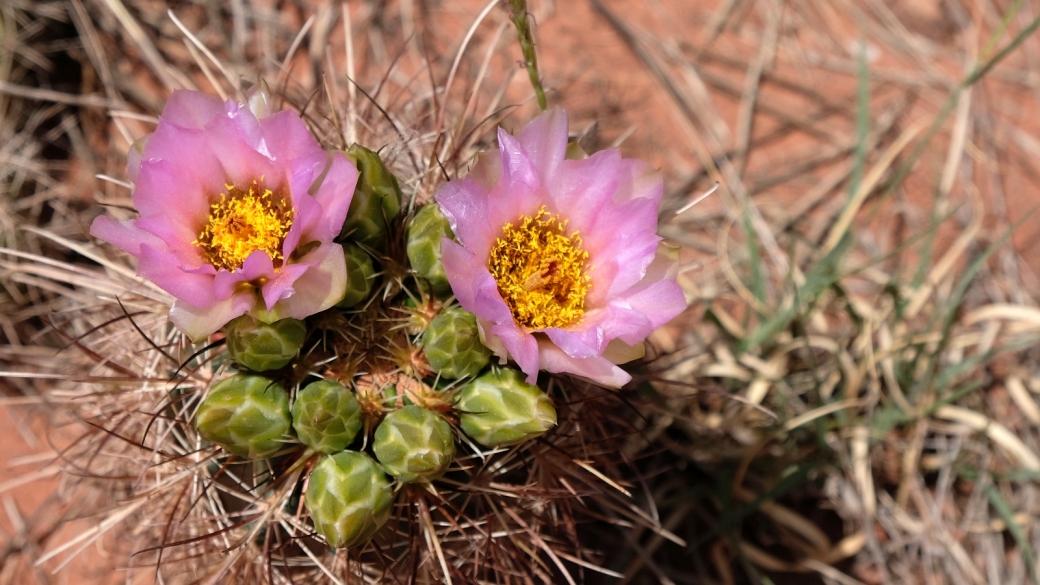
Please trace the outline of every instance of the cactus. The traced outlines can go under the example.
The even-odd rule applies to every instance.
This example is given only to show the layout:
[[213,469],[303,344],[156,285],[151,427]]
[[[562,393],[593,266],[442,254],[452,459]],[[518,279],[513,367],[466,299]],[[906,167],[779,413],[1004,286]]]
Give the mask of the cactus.
[[516,444],[543,434],[556,424],[556,412],[549,397],[538,387],[525,382],[521,373],[511,369],[505,369],[498,372],[486,373],[460,389],[456,397],[455,407],[460,413],[459,419],[461,430],[475,441],[485,446],[494,447]]
[[308,385],[299,392],[291,409],[293,426],[302,442],[310,448],[323,453],[334,453],[344,450],[354,439],[362,425],[361,406],[351,391],[339,383],[329,380],[323,380]]
[[450,464],[455,454],[454,438],[450,427],[445,420],[433,412],[416,405],[409,405],[387,415],[375,432],[373,450],[377,458],[387,472],[402,482],[428,482],[442,475]]
[[437,204],[428,204],[420,209],[409,223],[407,238],[407,255],[413,271],[419,276],[427,280],[435,293],[444,293],[451,290],[441,260],[441,238],[455,238],[450,225]]
[[347,270],[347,287],[344,297],[336,306],[343,308],[350,308],[357,305],[368,297],[372,289],[375,270],[371,256],[358,245],[348,243],[343,245]]
[[247,314],[233,320],[227,325],[225,330],[228,349],[233,360],[244,368],[260,372],[278,369],[286,366],[297,355],[305,340],[307,329],[304,322],[296,319],[284,319],[271,323],[260,322]]
[[237,374],[217,383],[199,406],[195,418],[195,425],[201,435],[208,440],[220,445],[229,452],[244,458],[253,460],[265,458],[275,453],[283,446],[290,428],[289,396],[280,385],[260,376]]
[[373,459],[364,453],[345,451],[329,456],[324,456],[309,477],[305,503],[316,530],[333,548],[349,547],[366,542],[389,518],[393,501],[393,492],[384,473]]
[[476,375],[488,364],[491,352],[480,340],[475,315],[463,309],[455,307],[442,313],[432,320],[423,335],[424,351],[432,369],[445,378],[454,379]]
[[399,216],[401,209],[402,193],[396,178],[385,166],[376,152],[354,143],[346,152],[346,156],[355,163],[360,173],[356,189],[350,204],[346,220],[341,231],[340,237],[374,247],[382,247],[387,239],[389,225]]

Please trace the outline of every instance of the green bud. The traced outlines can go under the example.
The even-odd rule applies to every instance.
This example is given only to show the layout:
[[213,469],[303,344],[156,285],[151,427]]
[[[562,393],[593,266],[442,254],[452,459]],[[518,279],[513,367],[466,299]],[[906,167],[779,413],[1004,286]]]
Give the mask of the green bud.
[[423,343],[425,354],[432,368],[444,378],[455,379],[475,375],[488,364],[491,352],[480,340],[475,314],[457,307],[448,310],[435,317],[423,334]]
[[386,242],[389,224],[400,215],[402,200],[402,193],[396,178],[385,166],[376,152],[354,143],[345,153],[348,158],[355,163],[360,173],[357,185],[341,233],[342,237],[374,247],[379,247]]
[[455,238],[449,223],[444,216],[438,204],[432,203],[422,207],[409,223],[407,242],[407,255],[411,266],[417,275],[429,281],[435,293],[443,293],[450,290],[450,285],[447,279],[441,259],[441,241],[442,237]]
[[244,458],[253,460],[266,458],[283,447],[290,428],[289,396],[280,385],[260,376],[237,374],[217,383],[199,406],[195,418],[195,425],[201,435],[208,440],[220,445],[229,452]]
[[366,542],[389,518],[393,500],[393,491],[384,473],[372,458],[365,454],[353,451],[344,451],[334,455],[324,456],[309,476],[305,504],[316,529],[333,548],[349,547]]
[[416,405],[408,405],[387,415],[375,432],[373,451],[387,472],[402,482],[429,481],[441,476],[454,458],[455,444],[451,429],[445,420],[433,412]]
[[298,353],[305,340],[307,328],[303,321],[295,319],[283,319],[270,323],[260,322],[247,314],[231,321],[225,328],[227,347],[234,361],[242,367],[255,371],[267,371],[281,368],[289,364]]
[[367,298],[371,291],[375,272],[372,257],[359,246],[355,244],[345,243],[343,246],[345,255],[347,272],[347,286],[344,298],[336,306],[343,308],[352,308]]
[[557,424],[556,413],[550,398],[538,387],[525,382],[521,373],[511,369],[502,369],[479,377],[458,391],[455,407],[459,412],[460,429],[476,442],[489,447],[512,445],[541,435]]
[[325,453],[333,453],[344,450],[354,439],[362,425],[361,406],[352,392],[339,383],[329,380],[323,380],[311,384],[300,390],[292,407],[293,427],[304,444],[317,451]]

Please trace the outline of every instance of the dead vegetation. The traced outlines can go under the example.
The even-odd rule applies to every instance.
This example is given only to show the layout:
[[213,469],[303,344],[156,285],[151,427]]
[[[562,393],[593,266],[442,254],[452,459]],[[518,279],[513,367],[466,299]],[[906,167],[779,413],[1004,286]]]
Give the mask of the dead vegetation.
[[[135,277],[131,265],[86,237],[86,226],[101,210],[132,217],[122,168],[130,142],[149,131],[168,91],[184,86],[233,97],[260,78],[309,120],[320,139],[333,149],[357,141],[382,150],[416,200],[428,198],[439,181],[464,173],[474,153],[491,145],[495,126],[516,127],[537,110],[505,5],[467,2],[230,3],[58,0],[4,4],[0,86],[0,239],[0,355],[5,407],[13,420],[30,411],[50,416],[53,452],[43,446],[0,476],[0,492],[21,494],[38,480],[60,476],[79,489],[60,492],[71,513],[99,526],[57,536],[62,514],[45,527],[5,533],[3,580],[62,582],[50,572],[97,541],[115,553],[109,561],[150,582],[160,561],[170,569],[163,582],[203,580],[227,562],[242,583],[352,574],[371,582],[415,570],[419,583],[449,574],[458,582],[765,583],[1037,583],[1040,394],[1037,223],[1030,216],[1040,184],[1033,162],[1039,150],[1036,1],[920,2],[773,0],[700,3],[666,0],[637,7],[614,1],[531,2],[541,69],[550,100],[572,113],[572,128],[589,150],[615,145],[662,168],[668,192],[661,233],[686,247],[682,282],[692,302],[688,314],[653,337],[657,350],[634,387],[614,397],[562,386],[557,399],[571,406],[555,441],[494,459],[491,478],[467,471],[441,499],[420,493],[411,501],[423,526],[406,523],[363,555],[330,555],[303,538],[281,547],[228,505],[229,497],[260,506],[289,538],[306,530],[283,506],[292,490],[246,497],[249,480],[200,488],[208,460],[182,425],[187,413],[169,393],[204,386],[220,368],[216,350],[188,346],[165,325],[166,294]],[[685,210],[717,183],[718,191]]]

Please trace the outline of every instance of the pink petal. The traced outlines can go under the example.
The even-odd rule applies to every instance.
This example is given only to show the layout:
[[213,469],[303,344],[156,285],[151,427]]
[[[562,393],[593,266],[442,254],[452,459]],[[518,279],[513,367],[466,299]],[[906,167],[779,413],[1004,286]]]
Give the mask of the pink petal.
[[527,383],[536,384],[539,367],[539,344],[534,335],[525,332],[513,322],[499,323],[492,326],[490,330],[491,335],[499,339],[512,359],[516,362],[518,366],[527,376]]
[[660,173],[644,161],[636,159],[622,159],[618,167],[619,183],[617,191],[614,197],[614,202],[621,203],[630,200],[639,198],[652,200],[659,205],[663,195],[663,178]]
[[283,110],[259,121],[264,143],[266,147],[266,151],[273,160],[288,162],[298,158],[305,158],[324,157],[324,152],[299,116],[291,110]]
[[276,277],[264,283],[261,289],[267,310],[272,310],[277,302],[290,298],[296,293],[294,286],[297,280],[311,269],[320,270],[316,263],[320,260],[313,254],[309,254],[310,261],[299,261],[285,265],[276,272]]
[[195,307],[182,300],[176,300],[170,311],[169,320],[182,332],[195,342],[202,340],[218,330],[231,320],[248,312],[255,303],[255,296],[250,293],[244,293],[233,296],[207,308]]
[[[358,183],[358,169],[340,152],[332,154],[332,160],[321,182],[314,191],[314,199],[321,207],[321,219],[307,233],[308,240],[330,241],[339,234],[346,216],[346,211],[350,206],[350,202],[354,197],[354,190]],[[322,161],[326,161],[326,155],[322,152]],[[315,188],[309,184],[306,188]],[[297,187],[293,183],[293,191]]]
[[98,216],[93,221],[90,228],[90,234],[123,250],[135,257],[141,256],[140,247],[145,244],[160,249],[164,247],[164,242],[154,235],[137,228],[132,220],[117,221],[107,216]]
[[[224,191],[227,175],[215,157],[202,155],[209,148],[207,131],[185,128],[171,124],[160,124],[148,139],[142,155],[144,161],[164,161],[175,171],[173,175],[176,181],[186,188],[199,191],[207,201],[212,202],[220,192]],[[190,184],[193,179],[194,185]]]
[[619,151],[614,150],[596,152],[588,159],[577,161],[573,160],[563,161],[555,175],[553,182],[549,184],[549,202],[554,212],[568,219],[570,229],[578,231],[587,239],[587,234],[604,206],[611,202],[618,185],[617,165],[621,159]]
[[176,90],[171,95],[164,107],[161,117],[161,121],[192,129],[203,129],[214,119],[225,114],[224,104],[218,98],[196,91]]
[[208,219],[210,208],[210,194],[204,191],[194,177],[181,171],[174,165],[168,161],[160,159],[148,159],[143,162],[133,194],[134,207],[144,216],[166,215],[170,221],[180,223],[200,231]]
[[[625,300],[632,310],[645,316],[650,325],[650,332],[660,326],[665,324],[683,312],[687,306],[685,296],[681,288],[674,280],[661,280],[625,296]],[[648,333],[637,339],[632,336],[619,336],[630,344],[644,339]]]
[[342,299],[346,290],[347,282],[346,264],[342,245],[329,243],[322,245],[300,260],[300,264],[308,265],[309,269],[293,282],[293,294],[279,301],[274,310],[279,314],[298,319],[302,319],[331,307]]
[[[307,193],[307,189],[312,181],[309,177],[305,177],[308,187],[300,187],[294,184],[291,188],[291,196],[293,208],[293,222],[283,244],[283,256],[289,259],[299,244],[317,240],[329,241],[333,237],[317,237],[316,228],[322,224],[324,211],[319,203],[312,196]],[[313,171],[301,171],[302,175],[313,174]],[[291,178],[291,184],[297,181],[297,177]],[[320,235],[328,236],[326,232]]]
[[516,223],[521,216],[533,216],[543,203],[544,195],[537,172],[516,140],[500,128],[498,137],[501,150],[502,174],[499,183],[488,195],[487,220],[492,228],[492,232],[497,236],[501,227],[508,223]]
[[538,343],[539,360],[543,369],[550,372],[559,373],[568,373],[585,378],[603,386],[614,388],[619,388],[631,380],[631,376],[604,357],[573,358],[547,340],[543,340]]
[[134,222],[137,227],[158,237],[164,242],[166,248],[177,257],[181,265],[186,268],[197,268],[206,262],[199,247],[193,244],[200,233],[184,223],[172,222],[168,216],[163,213],[140,218]]
[[469,250],[482,258],[486,258],[495,239],[495,232],[488,221],[488,194],[475,182],[468,179],[462,179],[445,183],[439,188],[435,197],[457,238]]
[[471,253],[448,238],[442,238],[442,260],[448,280],[457,299],[463,308],[488,321],[499,323],[513,321],[511,312],[499,293],[494,279],[486,267]]
[[564,161],[568,142],[568,119],[564,110],[558,107],[554,107],[543,113],[525,125],[517,136],[517,140],[526,154],[529,161],[537,171],[542,185],[551,183],[555,174],[557,167]]
[[178,258],[170,252],[147,244],[141,244],[138,260],[138,274],[152,281],[158,286],[172,295],[196,307],[206,308],[215,305],[220,299],[214,295],[214,276],[189,272],[183,269]]
[[274,279],[276,275],[272,259],[267,253],[261,250],[254,250],[246,259],[241,267],[233,272],[223,269],[219,270],[213,279],[213,290],[216,297],[220,299],[226,299],[241,291],[240,286],[244,283],[252,283],[257,281]]

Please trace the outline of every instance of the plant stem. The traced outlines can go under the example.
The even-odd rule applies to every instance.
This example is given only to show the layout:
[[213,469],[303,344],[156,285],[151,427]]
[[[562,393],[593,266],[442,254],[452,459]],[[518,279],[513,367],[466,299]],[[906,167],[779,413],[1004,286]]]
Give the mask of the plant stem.
[[544,112],[547,108],[547,100],[538,73],[537,58],[529,21],[526,0],[509,0],[512,11],[512,21],[516,27],[530,81],[535,92],[539,107]]

